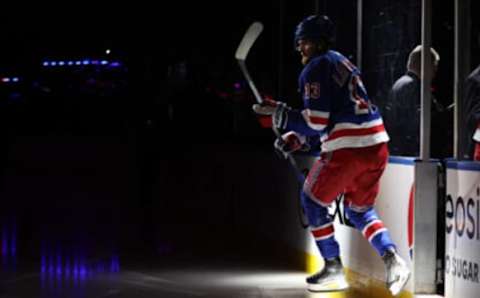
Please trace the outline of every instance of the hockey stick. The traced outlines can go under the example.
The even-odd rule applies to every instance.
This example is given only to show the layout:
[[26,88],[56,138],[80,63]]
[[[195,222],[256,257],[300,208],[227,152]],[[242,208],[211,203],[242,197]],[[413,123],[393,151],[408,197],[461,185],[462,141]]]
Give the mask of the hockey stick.
[[[259,22],[253,22],[250,26],[245,33],[236,51],[235,56],[242,72],[257,102],[261,105],[264,101],[257,89],[250,75],[246,66],[246,59],[250,50],[257,39],[263,31],[263,24]],[[299,168],[296,161],[290,153],[285,153],[286,157],[295,173],[297,180],[302,186],[305,180],[305,176]],[[272,129],[277,138],[281,138],[281,135],[276,126],[272,124]],[[308,226],[302,218],[301,220],[301,224],[304,228]]]
[[[248,83],[249,86],[255,97],[256,101],[261,105],[264,101],[257,89],[250,75],[246,66],[246,59],[249,52],[255,42],[260,35],[263,30],[263,24],[259,22],[253,22],[247,30],[242,39],[239,45],[235,54],[235,58],[237,59],[238,63],[243,74]],[[296,162],[291,154],[287,154],[287,159],[289,160],[297,175],[298,180],[303,183],[305,179],[304,175],[299,169]],[[273,124],[272,129],[273,131],[278,138],[281,138],[281,135],[277,128]]]

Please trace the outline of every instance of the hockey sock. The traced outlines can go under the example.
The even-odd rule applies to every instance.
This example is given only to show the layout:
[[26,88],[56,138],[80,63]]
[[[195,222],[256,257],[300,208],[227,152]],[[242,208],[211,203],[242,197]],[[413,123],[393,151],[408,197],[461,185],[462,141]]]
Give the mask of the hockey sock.
[[304,209],[309,222],[310,230],[314,238],[318,248],[323,258],[328,259],[339,257],[340,253],[339,250],[339,246],[334,236],[334,228],[333,221],[326,208],[317,204],[304,193],[302,193],[302,201]]
[[357,212],[345,206],[345,209],[350,221],[354,224],[357,229],[362,232],[363,235],[375,249],[380,256],[383,256],[386,250],[393,248],[395,248],[395,245],[391,239],[387,229],[379,218],[376,212],[373,207],[369,208],[364,212]]

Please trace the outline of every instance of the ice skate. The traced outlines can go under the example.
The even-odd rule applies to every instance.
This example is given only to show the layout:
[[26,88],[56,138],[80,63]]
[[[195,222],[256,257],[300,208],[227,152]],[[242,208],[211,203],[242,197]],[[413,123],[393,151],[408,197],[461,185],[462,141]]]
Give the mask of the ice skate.
[[384,253],[383,259],[386,267],[386,285],[390,292],[395,296],[399,294],[407,282],[410,276],[410,271],[405,262],[394,250],[389,250]]
[[317,273],[311,276],[306,279],[308,286],[308,290],[314,292],[340,291],[344,290],[348,288],[348,284],[345,278],[343,270],[343,266],[339,257],[331,260],[325,260],[325,265],[323,269]]

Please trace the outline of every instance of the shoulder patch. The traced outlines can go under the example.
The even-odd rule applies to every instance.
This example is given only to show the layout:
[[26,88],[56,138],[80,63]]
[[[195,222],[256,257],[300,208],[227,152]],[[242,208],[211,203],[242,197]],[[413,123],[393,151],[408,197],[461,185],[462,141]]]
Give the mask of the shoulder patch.
[[307,98],[316,99],[320,98],[320,83],[318,82],[313,82],[311,83],[306,83],[304,89],[306,99]]

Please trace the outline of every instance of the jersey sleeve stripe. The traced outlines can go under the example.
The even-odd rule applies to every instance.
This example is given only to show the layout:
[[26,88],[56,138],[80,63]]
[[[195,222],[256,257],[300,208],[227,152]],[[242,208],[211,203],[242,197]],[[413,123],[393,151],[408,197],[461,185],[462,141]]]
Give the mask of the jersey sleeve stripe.
[[302,115],[304,118],[307,124],[313,129],[318,130],[322,130],[328,125],[329,117],[329,113],[327,112],[316,111],[308,109],[306,109],[302,111]]

